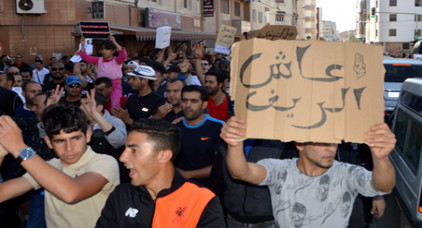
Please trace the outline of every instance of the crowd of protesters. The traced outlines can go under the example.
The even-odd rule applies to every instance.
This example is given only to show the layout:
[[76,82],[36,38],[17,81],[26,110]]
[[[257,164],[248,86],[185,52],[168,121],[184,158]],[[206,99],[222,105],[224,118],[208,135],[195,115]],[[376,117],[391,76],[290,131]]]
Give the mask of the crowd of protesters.
[[[230,80],[230,57],[219,53],[207,54],[205,46],[199,43],[192,46],[190,53],[169,48],[144,56],[128,56],[124,48],[112,37],[98,45],[99,57],[88,55],[83,48],[77,52],[83,61],[72,63],[68,55],[59,60],[51,57],[47,64],[40,55],[36,57],[32,65],[22,62],[22,54],[17,54],[11,63],[7,56],[2,56],[0,64],[0,163],[0,225],[8,227],[44,227],[347,227],[362,227],[365,222],[360,218],[349,221],[357,194],[375,198],[371,212],[379,219],[383,214],[385,203],[381,195],[389,193],[394,185],[394,171],[387,157],[395,141],[394,136],[386,125],[377,125],[369,132],[378,137],[369,140],[365,150],[374,157],[373,173],[359,167],[334,161],[338,145],[318,143],[285,143],[275,140],[249,139],[241,142],[245,126],[244,121],[236,117],[229,94]],[[313,155],[325,152],[330,154],[320,165]],[[267,158],[278,159],[272,160],[257,161]],[[82,37],[82,48],[86,40]],[[278,171],[276,166],[284,167]],[[287,163],[276,163],[280,160]]]

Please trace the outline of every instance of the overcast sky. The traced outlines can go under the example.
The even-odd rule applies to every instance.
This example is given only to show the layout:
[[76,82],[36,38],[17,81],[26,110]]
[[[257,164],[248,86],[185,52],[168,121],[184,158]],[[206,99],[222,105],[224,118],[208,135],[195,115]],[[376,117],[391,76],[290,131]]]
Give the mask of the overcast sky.
[[347,30],[356,29],[356,8],[357,0],[316,0],[317,7],[322,7],[322,12],[323,20],[332,21],[336,21],[337,31],[342,32]]

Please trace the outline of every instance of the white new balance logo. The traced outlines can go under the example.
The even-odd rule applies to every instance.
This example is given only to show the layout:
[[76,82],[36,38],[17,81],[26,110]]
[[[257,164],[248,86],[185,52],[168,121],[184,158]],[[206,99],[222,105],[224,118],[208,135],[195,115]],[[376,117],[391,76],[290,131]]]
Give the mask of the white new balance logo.
[[132,208],[131,207],[129,208],[128,209],[125,214],[125,216],[133,218],[136,217],[137,212],[138,214],[138,209]]

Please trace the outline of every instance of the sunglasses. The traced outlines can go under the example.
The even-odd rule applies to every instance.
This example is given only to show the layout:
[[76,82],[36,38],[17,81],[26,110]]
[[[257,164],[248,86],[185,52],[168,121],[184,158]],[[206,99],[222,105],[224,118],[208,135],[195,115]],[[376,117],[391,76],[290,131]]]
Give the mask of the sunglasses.
[[65,69],[61,67],[62,68],[51,68],[52,71],[63,70]]
[[71,88],[79,88],[82,86],[79,84],[75,83],[71,85],[68,86]]

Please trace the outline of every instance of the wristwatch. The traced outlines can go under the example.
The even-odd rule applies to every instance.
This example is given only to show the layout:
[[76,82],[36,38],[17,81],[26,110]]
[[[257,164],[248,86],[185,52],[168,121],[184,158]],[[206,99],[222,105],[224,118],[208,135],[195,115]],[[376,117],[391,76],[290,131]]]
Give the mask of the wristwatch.
[[30,147],[26,148],[25,148],[21,150],[17,158],[19,164],[23,161],[31,159],[35,154],[36,152]]

